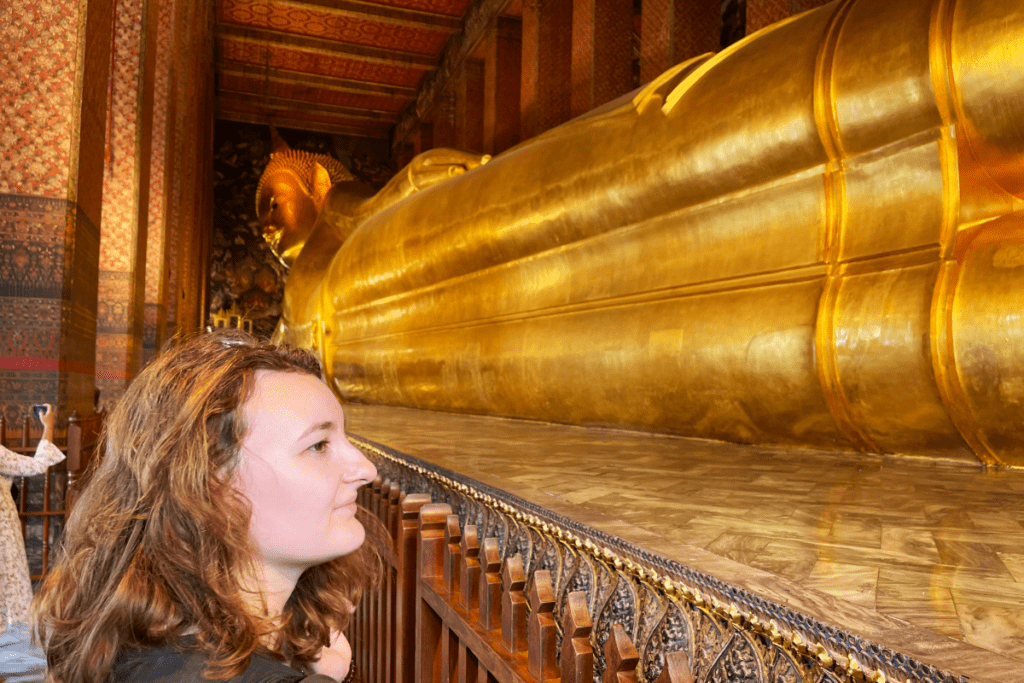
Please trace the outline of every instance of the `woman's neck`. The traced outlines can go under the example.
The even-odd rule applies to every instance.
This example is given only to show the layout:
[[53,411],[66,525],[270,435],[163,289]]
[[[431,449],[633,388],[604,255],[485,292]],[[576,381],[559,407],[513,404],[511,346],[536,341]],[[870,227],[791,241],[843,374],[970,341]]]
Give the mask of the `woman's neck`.
[[245,597],[254,613],[265,617],[274,618],[281,614],[302,573],[299,568],[280,567],[260,561],[255,568],[255,576],[253,582],[244,582],[255,584],[252,590],[246,590]]

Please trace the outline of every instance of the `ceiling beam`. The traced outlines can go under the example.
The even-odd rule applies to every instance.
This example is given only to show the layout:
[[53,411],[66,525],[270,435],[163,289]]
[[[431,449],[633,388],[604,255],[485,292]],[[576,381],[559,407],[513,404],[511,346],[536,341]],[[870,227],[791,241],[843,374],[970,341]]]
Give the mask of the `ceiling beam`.
[[415,88],[408,88],[313,74],[233,61],[219,61],[216,66],[218,73],[239,76],[249,78],[294,84],[335,91],[382,96],[405,100],[413,98],[417,92]]
[[392,142],[392,148],[395,152],[409,138],[420,122],[428,117],[437,105],[443,91],[450,81],[458,72],[466,58],[470,55],[505,8],[510,4],[512,0],[476,0],[469,8],[464,18],[462,29],[451,36],[446,44],[436,71],[426,74],[415,101],[405,108],[397,124]]
[[267,46],[272,45],[301,50],[323,53],[331,56],[348,58],[363,61],[408,67],[423,70],[432,70],[438,68],[435,59],[428,55],[377,48],[318,38],[297,35],[284,32],[219,23],[216,28],[217,39],[236,40]]
[[348,0],[277,0],[276,4],[305,9],[315,8],[332,14],[389,23],[399,24],[423,29],[440,30],[452,33],[461,27],[461,18],[413,9]]
[[390,128],[379,129],[327,124],[322,122],[304,120],[300,118],[291,118],[280,116],[274,116],[272,120],[261,114],[235,112],[218,108],[216,118],[229,121],[261,125],[268,125],[272,123],[277,127],[287,128],[354,137],[362,137],[385,140],[390,136]]
[[229,108],[232,102],[237,102],[251,107],[255,106],[266,110],[281,111],[286,113],[298,111],[329,116],[333,116],[391,124],[398,120],[398,113],[376,110],[323,104],[301,100],[287,99],[266,96],[258,94],[236,92],[220,90],[217,97],[218,103]]

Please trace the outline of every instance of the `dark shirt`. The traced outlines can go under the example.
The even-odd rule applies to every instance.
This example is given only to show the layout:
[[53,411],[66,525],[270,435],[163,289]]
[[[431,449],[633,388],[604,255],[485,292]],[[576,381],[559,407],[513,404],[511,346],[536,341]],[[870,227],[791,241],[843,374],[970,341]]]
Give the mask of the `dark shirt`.
[[[158,647],[129,651],[118,656],[107,683],[206,683],[210,681],[203,674],[206,664],[205,653],[192,649],[178,649],[170,644]],[[228,679],[228,683],[336,683],[335,679],[322,675],[305,676],[300,672],[263,654],[254,653],[247,669],[241,675]],[[183,644],[187,647],[194,643],[194,638],[185,637]]]

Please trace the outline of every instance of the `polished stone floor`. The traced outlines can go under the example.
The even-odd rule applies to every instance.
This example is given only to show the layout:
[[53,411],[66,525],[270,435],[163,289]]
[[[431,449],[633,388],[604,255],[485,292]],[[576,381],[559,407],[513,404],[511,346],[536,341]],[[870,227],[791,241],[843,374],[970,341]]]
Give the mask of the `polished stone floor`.
[[593,429],[383,407],[346,405],[349,432],[482,481],[737,584],[769,586],[774,598],[871,638],[904,640],[908,650],[954,652],[935,656],[932,663],[964,663],[953,670],[980,680],[1024,680],[1024,471],[998,471],[904,457],[859,456],[806,450],[741,446],[615,430]]

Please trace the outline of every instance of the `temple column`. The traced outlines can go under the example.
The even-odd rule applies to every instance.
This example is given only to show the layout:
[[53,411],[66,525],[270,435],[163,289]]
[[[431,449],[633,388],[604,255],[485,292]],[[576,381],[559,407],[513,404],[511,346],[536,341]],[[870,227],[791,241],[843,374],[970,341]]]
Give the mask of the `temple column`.
[[414,156],[433,148],[433,124],[426,122],[421,122],[413,139],[413,146]]
[[210,239],[212,231],[212,143],[214,98],[213,85],[213,37],[212,33],[213,5],[211,0],[177,0],[174,28],[175,45],[172,53],[170,98],[173,115],[168,122],[168,174],[164,177],[168,201],[167,225],[172,227],[167,238],[167,334],[171,336],[202,326],[206,318],[206,279],[209,266]]
[[435,147],[445,147],[449,148],[457,146],[455,131],[455,93],[445,90],[439,98],[438,104],[433,116],[433,142]]
[[632,90],[632,74],[634,13],[633,0],[573,0],[571,82],[571,112],[574,117],[585,113]]
[[818,7],[832,0],[746,0],[746,13],[745,17],[746,35],[749,35],[771,24],[789,17]]
[[152,123],[152,94],[145,91],[152,88],[153,71],[147,72],[146,66],[155,69],[151,43],[147,44],[148,5],[156,6],[156,0],[118,0],[115,9],[115,29],[111,79],[111,106],[108,118],[108,149],[103,191],[103,211],[101,227],[96,352],[96,384],[105,405],[113,405],[141,367],[145,280],[146,241],[149,206],[149,187]]
[[143,364],[148,363],[167,339],[167,315],[166,266],[167,246],[165,184],[167,167],[166,158],[168,138],[170,69],[174,5],[173,0],[159,0],[156,12],[155,31],[153,56],[154,62],[153,94],[152,147],[151,151],[149,205],[147,225],[145,284],[145,304],[143,342]]
[[458,83],[456,99],[456,121],[455,125],[458,147],[464,151],[481,152],[483,148],[484,71],[483,60],[470,57],[465,60]]
[[61,429],[71,411],[92,412],[94,379],[97,277],[107,99],[113,8],[113,0],[89,0],[85,2],[5,3],[0,6],[0,73],[0,100],[6,113],[0,131],[0,241],[0,318],[5,322],[0,331],[0,389],[6,418],[16,424],[33,403],[50,402],[58,407]]
[[571,81],[573,0],[526,0],[523,4],[522,35],[521,138],[525,140],[567,121],[571,116]]
[[521,48],[522,23],[519,19],[508,17],[498,17],[495,25],[489,31],[485,39],[483,129],[483,153],[495,155],[516,144],[520,135],[520,87],[522,63]]
[[791,16],[790,0],[746,0],[746,35],[749,35],[771,24]]
[[671,67],[695,56],[709,52],[716,52],[721,48],[722,18],[719,0],[643,0],[641,12],[641,37],[640,82],[646,84]]

